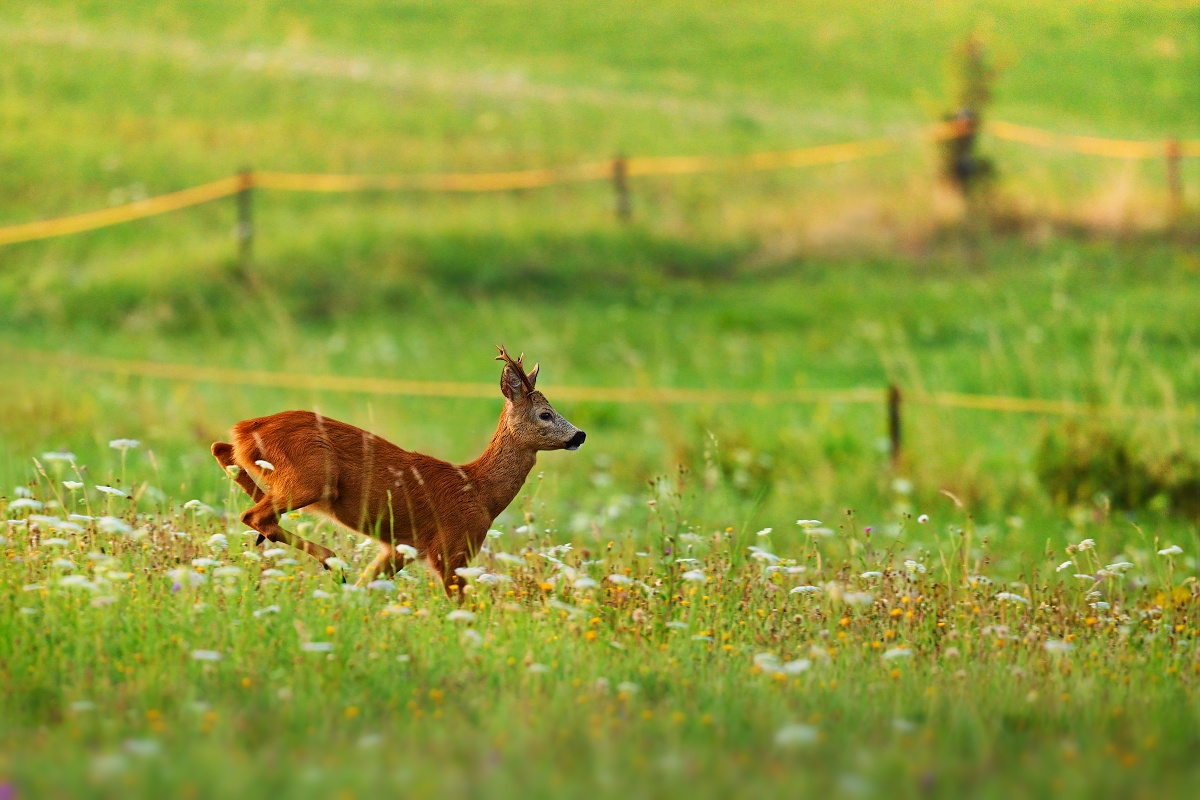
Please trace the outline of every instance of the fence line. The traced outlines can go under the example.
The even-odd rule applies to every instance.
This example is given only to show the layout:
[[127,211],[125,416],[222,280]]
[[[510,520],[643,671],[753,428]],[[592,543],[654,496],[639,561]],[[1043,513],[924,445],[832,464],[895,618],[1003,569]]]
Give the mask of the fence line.
[[94,229],[161,214],[233,195],[245,188],[243,176],[232,176],[187,189],[138,201],[128,204],[71,216],[5,227],[0,227],[0,245],[43,239]]
[[[498,391],[496,385],[487,383],[406,380],[402,379],[263,371],[4,348],[0,352],[18,361],[34,365],[126,377],[131,376],[185,382],[392,396],[495,399]],[[690,404],[711,405],[734,404],[763,405],[836,403],[841,404],[867,404],[900,403],[892,388],[737,390],[637,387],[563,386],[553,387],[555,399],[622,404]],[[918,405],[1009,413],[1057,416],[1170,416],[1194,418],[1198,415],[1195,405],[1173,411],[1146,407],[1105,408],[1078,401],[948,392],[914,392],[906,396],[906,402]]]
[[[475,193],[531,189],[566,183],[607,180],[623,181],[625,177],[675,176],[717,172],[744,172],[807,167],[853,161],[890,153],[912,136],[873,139],[735,156],[634,157],[549,168],[483,173],[432,173],[377,175],[308,174],[273,171],[249,171],[187,189],[115,207],[60,218],[0,227],[0,245],[45,239],[113,225],[173,211],[258,188],[288,191],[339,193],[372,190],[390,190]],[[997,138],[1039,147],[1063,149],[1089,155],[1125,159],[1200,157],[1200,141],[1141,141],[1055,134],[1045,130],[994,120],[984,128]],[[936,124],[917,131],[918,139],[942,141],[974,133],[969,126],[960,121]]]

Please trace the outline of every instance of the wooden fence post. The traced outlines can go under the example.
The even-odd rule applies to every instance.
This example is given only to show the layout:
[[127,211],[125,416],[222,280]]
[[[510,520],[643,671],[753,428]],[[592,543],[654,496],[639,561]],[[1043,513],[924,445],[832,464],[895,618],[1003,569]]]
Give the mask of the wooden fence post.
[[1178,222],[1183,212],[1183,193],[1181,173],[1181,167],[1182,149],[1178,140],[1172,139],[1167,141],[1165,150],[1166,158],[1166,173],[1169,196],[1169,209],[1172,222]]
[[616,216],[621,223],[628,223],[631,219],[631,210],[627,177],[627,162],[623,155],[619,155],[613,160],[612,169],[612,178],[616,201]]
[[889,385],[887,394],[888,414],[888,428],[892,463],[894,467],[899,464],[902,456],[902,443],[901,410],[902,396],[899,387],[894,383]]
[[238,245],[238,257],[240,266],[244,269],[248,267],[251,259],[254,232],[252,212],[253,172],[249,167],[242,169],[239,173],[239,189],[236,196],[238,221],[235,231],[235,235]]

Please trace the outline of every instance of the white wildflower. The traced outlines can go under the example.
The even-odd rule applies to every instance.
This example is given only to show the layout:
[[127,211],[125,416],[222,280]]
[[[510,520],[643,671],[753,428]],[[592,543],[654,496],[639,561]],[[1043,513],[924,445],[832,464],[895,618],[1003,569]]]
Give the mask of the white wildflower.
[[328,599],[334,596],[330,593],[321,589],[315,589],[312,594],[313,597],[319,599]]
[[450,612],[447,616],[447,620],[454,622],[470,622],[474,620],[476,615],[472,612],[464,609],[457,609]]
[[331,570],[338,571],[344,570],[349,566],[347,562],[335,556],[325,559],[325,563]]
[[1183,552],[1182,548],[1177,545],[1171,545],[1168,547],[1157,551],[1159,555],[1167,556],[1178,555],[1182,554]]
[[550,668],[544,664],[538,663],[532,663],[527,667],[528,672],[535,674],[543,674],[549,672]]
[[789,594],[816,594],[823,591],[820,587],[812,585],[802,585],[794,587],[790,590]]
[[207,576],[188,569],[178,568],[168,571],[168,576],[176,583],[183,585],[197,586],[203,583],[207,580]]
[[457,576],[461,577],[468,580],[478,578],[485,570],[480,567],[464,567],[462,568],[456,568],[455,572]]
[[75,491],[83,487],[84,484],[82,482],[70,480],[65,480],[62,482],[64,487],[70,491]]
[[1062,563],[1056,568],[1056,572],[1061,572],[1073,566],[1074,562],[1069,560]]
[[929,522],[929,518],[928,514],[922,514],[918,516],[917,521],[920,524],[925,524]]
[[381,613],[392,615],[409,615],[413,613],[411,607],[398,604],[390,604],[383,609]]
[[130,449],[134,449],[140,446],[140,441],[138,440],[125,438],[110,440],[109,445],[110,448],[122,451],[126,451]]
[[614,573],[608,576],[606,580],[616,585],[627,586],[632,584],[633,580],[626,575]]
[[407,559],[416,559],[418,556],[418,552],[416,548],[410,545],[404,544],[399,544],[394,547],[397,554]]
[[756,560],[765,561],[772,563],[776,563],[780,561],[779,557],[765,550],[756,546],[752,546],[748,548],[751,554],[751,557]]
[[243,572],[242,568],[235,566],[220,566],[213,571],[212,576],[222,578],[234,578],[240,576]]
[[328,642],[305,642],[300,645],[303,652],[331,652],[333,649],[333,644]]
[[800,519],[795,523],[799,526],[806,529],[816,528],[822,524],[820,520],[808,519]]
[[44,504],[40,502],[27,497],[21,497],[10,502],[8,505],[8,510],[25,509],[40,510],[44,508]]
[[391,592],[396,590],[396,585],[393,581],[384,579],[377,579],[368,583],[367,586],[368,590],[374,591]]
[[1044,644],[1044,649],[1049,653],[1056,655],[1060,655],[1068,653],[1074,648],[1073,644],[1060,640],[1049,639]]
[[76,459],[76,455],[68,451],[53,451],[51,452],[45,452],[41,455],[43,460],[49,462],[74,462]]
[[489,529],[486,534],[487,538],[497,539],[503,536],[503,532],[499,530],[495,529]]
[[912,656],[912,652],[908,649],[904,647],[892,647],[883,653],[881,657],[883,661],[889,661],[901,658],[907,658]]
[[1029,605],[1029,600],[1021,595],[1009,592],[1000,592],[996,594],[995,599],[1000,600]]
[[773,529],[771,527],[767,527],[760,530],[755,534],[760,537],[764,537],[770,535]]
[[100,529],[100,533],[105,534],[133,534],[133,529],[130,524],[121,519],[114,517],[102,517],[96,521],[96,528]]
[[161,746],[158,741],[151,739],[130,739],[123,742],[123,747],[125,751],[135,756],[143,758],[148,758],[159,754],[161,750]]
[[123,491],[114,487],[103,485],[96,485],[95,488],[102,493],[113,496],[124,497],[128,497],[128,495]]
[[798,659],[786,662],[781,666],[781,671],[786,674],[796,675],[805,672],[811,668],[812,662],[808,659]]
[[222,656],[220,652],[213,650],[200,649],[191,651],[191,657],[195,660],[212,662],[221,660]]
[[270,614],[278,614],[280,611],[280,607],[275,604],[257,609],[253,612],[253,616],[257,618]]
[[927,571],[925,565],[910,559],[903,562],[903,564],[906,570],[911,573],[916,573],[923,574]]
[[593,589],[599,586],[599,583],[595,580],[587,576],[582,576],[573,583],[573,588],[580,590],[586,590]]
[[708,579],[701,570],[691,570],[681,574],[680,579],[691,582],[706,582]]
[[779,729],[776,733],[774,739],[776,745],[780,747],[791,747],[808,746],[816,743],[819,737],[818,730],[812,726],[801,724],[789,724]]
[[216,533],[209,537],[207,544],[214,549],[227,549],[228,545],[228,540],[225,534],[220,533]]
[[879,571],[868,571],[861,574],[859,578],[866,579],[875,579],[882,578],[883,573]]
[[1074,548],[1078,551],[1085,551],[1096,548],[1094,540],[1090,538],[1086,538],[1079,542]]

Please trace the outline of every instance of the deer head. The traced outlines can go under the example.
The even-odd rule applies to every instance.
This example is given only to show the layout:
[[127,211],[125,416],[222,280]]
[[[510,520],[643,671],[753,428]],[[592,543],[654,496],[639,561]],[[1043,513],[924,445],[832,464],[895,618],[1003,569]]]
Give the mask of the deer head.
[[536,365],[527,374],[523,365],[523,353],[514,361],[503,346],[498,346],[499,355],[496,359],[504,362],[501,380],[501,391],[506,399],[505,414],[509,432],[524,446],[532,450],[554,450],[558,449],[577,450],[584,442],[586,434],[570,423],[558,413],[535,387],[540,365]]

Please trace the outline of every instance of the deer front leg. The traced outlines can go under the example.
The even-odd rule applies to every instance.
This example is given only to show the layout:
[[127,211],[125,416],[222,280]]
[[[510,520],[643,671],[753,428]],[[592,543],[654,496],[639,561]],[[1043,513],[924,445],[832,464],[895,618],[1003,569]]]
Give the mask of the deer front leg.
[[429,559],[430,565],[438,572],[442,579],[445,591],[448,597],[462,603],[465,599],[465,591],[466,580],[457,574],[457,570],[467,566],[470,560],[470,554],[464,550],[455,550],[451,551],[439,550],[430,554]]

